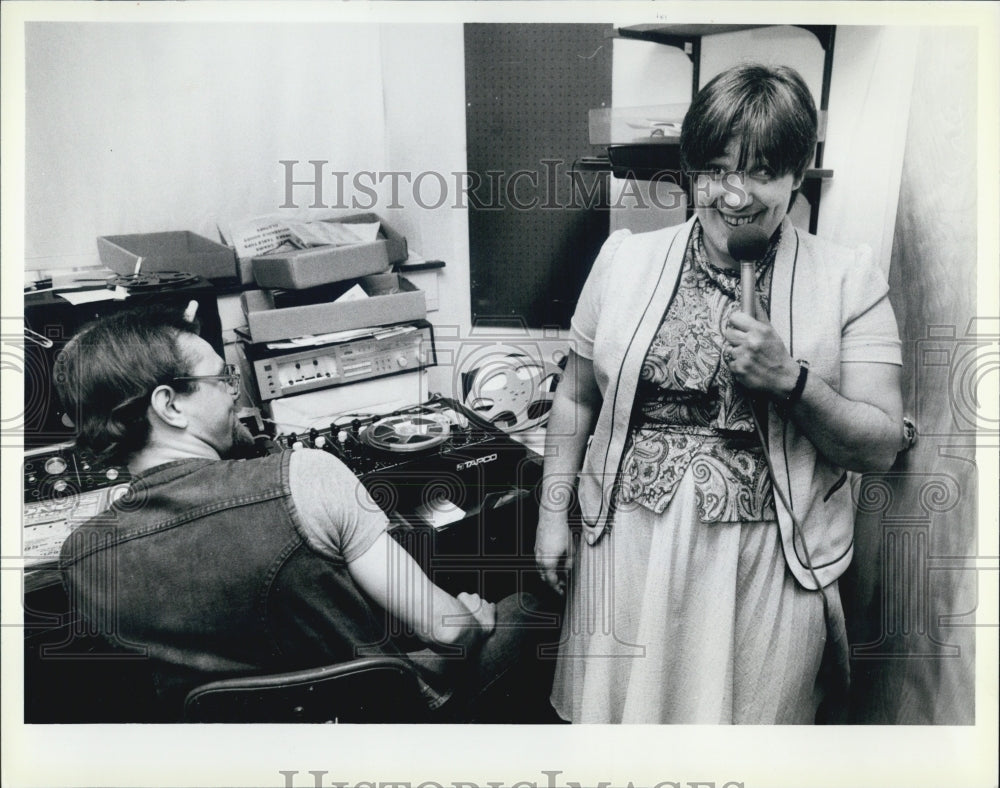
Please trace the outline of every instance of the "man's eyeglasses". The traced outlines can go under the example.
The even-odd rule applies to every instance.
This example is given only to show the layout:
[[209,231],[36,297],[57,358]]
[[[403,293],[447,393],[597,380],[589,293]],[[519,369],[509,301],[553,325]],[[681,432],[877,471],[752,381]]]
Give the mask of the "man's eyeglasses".
[[184,376],[175,377],[173,381],[217,380],[225,383],[229,395],[234,398],[239,396],[240,392],[240,374],[236,366],[232,364],[226,364],[222,374],[214,375]]

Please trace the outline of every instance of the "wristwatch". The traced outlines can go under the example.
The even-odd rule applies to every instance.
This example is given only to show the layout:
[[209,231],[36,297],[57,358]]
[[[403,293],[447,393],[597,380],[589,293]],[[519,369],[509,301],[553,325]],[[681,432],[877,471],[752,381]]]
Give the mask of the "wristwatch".
[[792,390],[786,395],[778,400],[776,404],[781,410],[788,410],[794,406],[801,398],[807,381],[809,368],[809,362],[803,359],[796,359],[796,362],[799,366],[799,373],[795,384]]

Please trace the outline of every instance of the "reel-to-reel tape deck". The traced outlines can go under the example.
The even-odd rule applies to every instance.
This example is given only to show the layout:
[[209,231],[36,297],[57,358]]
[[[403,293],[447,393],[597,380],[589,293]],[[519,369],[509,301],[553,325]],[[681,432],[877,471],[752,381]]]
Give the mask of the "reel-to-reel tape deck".
[[[329,452],[343,461],[364,483],[397,482],[412,494],[413,478],[446,480],[455,477],[463,487],[461,495],[471,501],[488,491],[513,484],[533,484],[537,479],[537,460],[530,458],[527,449],[502,431],[456,402],[445,398],[433,398],[427,402],[378,416],[350,415],[337,418],[326,428],[278,435],[274,441],[279,448],[318,448]],[[522,478],[526,472],[535,475]]]
[[538,507],[535,492],[541,473],[541,461],[521,444],[455,401],[435,397],[427,402],[379,416],[342,417],[325,428],[278,435],[273,442],[278,449],[314,448],[327,451],[340,459],[361,480],[377,504],[389,514],[392,535],[418,559],[435,582],[452,591],[477,589],[491,599],[521,589],[524,574],[533,575],[533,547]]

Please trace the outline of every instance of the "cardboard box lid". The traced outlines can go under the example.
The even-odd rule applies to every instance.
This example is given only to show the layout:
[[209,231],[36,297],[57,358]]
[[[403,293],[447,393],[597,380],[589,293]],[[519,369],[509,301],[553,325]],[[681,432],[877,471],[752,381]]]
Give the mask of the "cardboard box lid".
[[100,236],[96,239],[101,263],[120,275],[134,274],[136,262],[142,258],[142,272],[175,271],[197,274],[206,278],[214,279],[235,277],[237,272],[235,254],[232,249],[190,231],[164,231],[150,233]]
[[264,290],[249,290],[240,295],[252,342],[268,342],[304,336],[426,319],[426,303],[425,294],[404,277],[391,273],[362,277],[358,282],[368,295],[368,299],[339,302],[331,302],[275,308],[273,294]]
[[362,243],[340,246],[319,246],[257,256],[252,259],[254,280],[261,287],[300,290],[360,277],[385,271],[389,268],[386,244],[380,240],[373,243]]
[[293,289],[305,289],[385,271],[393,264],[407,260],[408,252],[406,239],[375,213],[362,213],[321,221],[340,224],[379,223],[379,238],[373,242],[334,246],[320,246],[269,253],[252,258],[254,280],[262,287]]

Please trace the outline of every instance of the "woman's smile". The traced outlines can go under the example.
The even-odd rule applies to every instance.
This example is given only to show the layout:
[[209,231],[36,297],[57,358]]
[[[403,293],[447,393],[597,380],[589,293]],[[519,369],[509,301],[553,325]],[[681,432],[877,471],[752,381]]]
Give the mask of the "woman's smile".
[[752,223],[759,215],[758,213],[748,215],[732,216],[726,214],[720,211],[720,215],[725,223],[732,227],[737,227]]

